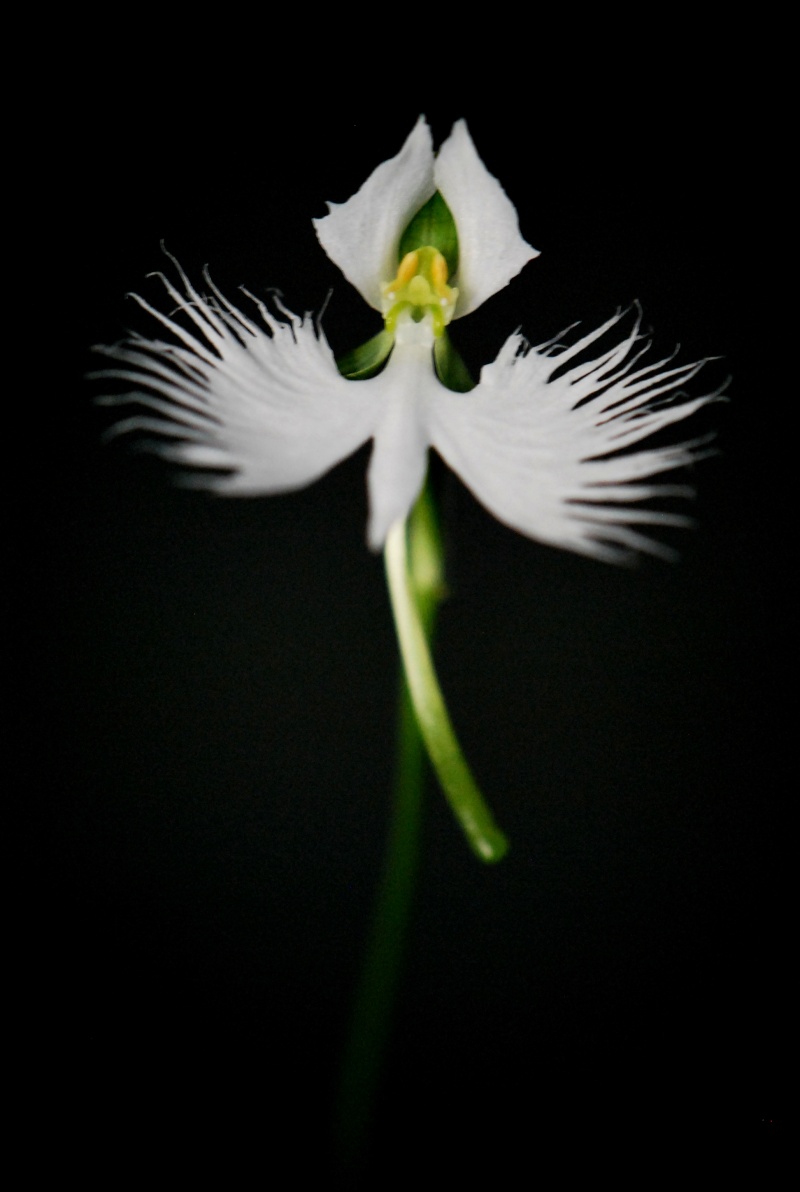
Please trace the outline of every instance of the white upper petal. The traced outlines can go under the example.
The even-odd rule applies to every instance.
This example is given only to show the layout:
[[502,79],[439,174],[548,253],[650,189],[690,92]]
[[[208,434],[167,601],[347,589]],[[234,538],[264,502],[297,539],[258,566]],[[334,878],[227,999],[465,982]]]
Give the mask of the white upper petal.
[[391,280],[397,271],[399,241],[402,233],[414,215],[435,192],[434,163],[430,129],[421,116],[399,153],[394,157],[378,166],[355,194],[343,204],[328,203],[329,214],[313,221],[317,235],[325,251],[372,307],[381,309],[381,283]]
[[[619,315],[568,349],[528,348],[518,334],[510,337],[494,363],[482,370],[480,385],[465,395],[442,390],[430,408],[429,441],[484,506],[502,522],[534,539],[611,561],[624,561],[638,551],[667,555],[672,553],[634,528],[644,524],[684,524],[684,518],[631,504],[665,495],[690,495],[690,490],[640,481],[692,462],[702,454],[695,442],[625,453],[619,451],[692,414],[720,393],[683,401],[676,390],[699,370],[700,363],[668,368],[669,359],[636,369],[644,349],[637,324],[629,335],[588,361],[585,350],[617,324]],[[579,362],[566,372],[563,365],[578,355]]]
[[476,151],[465,122],[461,120],[456,123],[449,138],[441,146],[434,167],[435,186],[440,191],[454,218],[459,240],[459,264],[455,282],[460,290],[455,317],[466,315],[507,284],[533,258],[540,254],[521,237],[516,210],[499,183],[487,170]]
[[139,303],[170,332],[170,340],[147,339],[135,333],[120,345],[99,349],[115,362],[100,375],[133,383],[128,394],[99,399],[109,404],[136,404],[150,409],[154,415],[135,415],[117,425],[117,431],[147,431],[160,437],[149,446],[160,455],[201,470],[187,478],[190,483],[230,495],[259,495],[300,488],[314,481],[372,437],[381,415],[380,391],[369,382],[349,382],[339,374],[329,345],[310,320],[298,318],[280,306],[282,318],[275,318],[262,304],[254,301],[263,322],[253,321],[225,299],[206,277],[215,297],[201,297],[181,271],[183,293],[162,277],[172,307],[184,312],[181,321],[166,316],[139,298]]

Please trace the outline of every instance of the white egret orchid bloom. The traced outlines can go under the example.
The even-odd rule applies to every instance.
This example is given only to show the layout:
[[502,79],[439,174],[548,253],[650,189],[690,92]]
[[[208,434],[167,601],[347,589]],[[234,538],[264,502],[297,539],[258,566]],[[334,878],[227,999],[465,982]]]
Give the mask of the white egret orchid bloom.
[[[436,374],[434,350],[450,320],[468,315],[513,278],[538,253],[522,239],[514,206],[479,158],[464,122],[460,120],[435,156],[428,124],[421,117],[398,154],[377,167],[357,193],[314,223],[322,248],[386,322],[377,363],[391,351],[382,372],[354,381],[341,374],[322,330],[310,319],[297,317],[276,301],[277,315],[248,293],[256,310],[249,316],[223,296],[205,273],[211,296],[200,295],[177,264],[182,290],[159,274],[170,299],[187,318],[184,324],[139,298],[138,302],[171,333],[170,343],[137,335],[103,351],[117,362],[102,375],[132,381],[135,391],[107,399],[114,403],[137,402],[156,415],[137,415],[119,424],[118,430],[144,430],[160,436],[157,452],[198,470],[191,482],[225,495],[262,495],[306,487],[370,439],[368,545],[381,549],[392,526],[406,518],[425,482],[428,448],[433,447],[485,507],[502,522],[533,539],[608,560],[623,560],[638,550],[669,554],[635,527],[644,523],[677,524],[686,519],[634,505],[661,494],[688,491],[653,484],[650,478],[690,462],[700,455],[697,442],[630,452],[631,446],[695,412],[716,394],[686,400],[677,392],[702,364],[671,365],[671,358],[639,366],[648,345],[638,326],[592,359],[586,350],[608,336],[620,313],[567,348],[554,341],[532,348],[515,332],[468,393],[449,390]],[[401,253],[403,237],[416,214],[439,192],[457,231],[457,266],[434,244],[420,243]]]

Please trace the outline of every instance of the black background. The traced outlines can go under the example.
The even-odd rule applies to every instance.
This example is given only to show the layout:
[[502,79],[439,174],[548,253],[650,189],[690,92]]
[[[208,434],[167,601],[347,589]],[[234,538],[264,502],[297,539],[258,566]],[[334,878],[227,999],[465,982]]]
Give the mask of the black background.
[[529,542],[496,523],[453,478],[443,488],[452,598],[442,611],[437,648],[441,679],[466,753],[513,848],[501,866],[485,869],[471,855],[433,783],[428,796],[420,888],[372,1145],[373,1173],[427,1159],[454,1175],[497,1155],[500,1168],[559,1138],[574,1146],[600,1132],[620,1147],[643,1131],[764,1139],[783,1118],[785,871],[780,848],[791,778],[781,735],[784,627],[775,598],[787,558],[779,456],[786,405],[763,265],[772,263],[774,166],[744,83],[731,83],[735,46],[663,47],[663,61],[611,47],[594,70],[534,38],[503,66],[485,46],[463,53],[347,46],[319,74],[292,40],[246,51],[208,39],[200,51],[139,29],[135,49],[115,31],[49,84],[54,106],[35,176],[37,242],[44,246],[29,354],[37,384],[27,403],[30,482],[14,495],[24,540],[19,790],[34,827],[24,889],[33,1071],[43,1073],[35,1104],[81,1147],[80,1118],[124,1162],[222,1153],[325,1165],[330,1096],[386,833],[397,657],[380,559],[366,550],[365,450],[304,493],[231,503],[176,489],[160,463],[99,440],[110,418],[92,405],[90,345],[146,325],[125,291],[156,292],[144,275],[163,266],[161,239],[195,278],[205,262],[224,291],[278,287],[293,310],[318,310],[332,290],[323,325],[336,353],[377,331],[377,319],[319,249],[310,220],[352,193],[377,163],[394,154],[423,109],[439,143],[464,115],[480,154],[517,206],[523,234],[543,255],[453,333],[476,373],[516,327],[539,343],[578,319],[591,326],[638,298],[662,355],[680,341],[683,360],[719,355],[706,369],[708,389],[732,374],[731,399],[696,418],[698,431],[718,430],[719,455],[695,468],[697,529],[672,535],[681,562],[616,569]]

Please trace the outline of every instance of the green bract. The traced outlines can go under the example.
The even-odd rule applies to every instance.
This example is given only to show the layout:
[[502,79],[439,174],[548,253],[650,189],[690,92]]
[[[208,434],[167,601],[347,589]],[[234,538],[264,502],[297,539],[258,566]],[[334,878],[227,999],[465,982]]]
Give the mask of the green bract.
[[336,364],[341,374],[351,380],[363,380],[374,376],[384,364],[394,344],[394,335],[385,328],[365,343],[338,358]]
[[431,246],[441,252],[447,262],[449,278],[455,275],[458,269],[459,255],[458,235],[454,219],[442,195],[437,190],[414,216],[401,235],[398,250],[398,264],[407,253],[424,246]]

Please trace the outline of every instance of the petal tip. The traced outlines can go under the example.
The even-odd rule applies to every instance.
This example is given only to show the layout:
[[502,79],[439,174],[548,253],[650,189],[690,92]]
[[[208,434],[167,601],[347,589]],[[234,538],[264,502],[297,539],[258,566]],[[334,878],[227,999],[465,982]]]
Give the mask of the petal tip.
[[397,247],[403,230],[413,216],[435,191],[432,135],[424,115],[420,115],[398,154],[377,166],[356,192],[343,203],[328,202],[328,214],[312,221],[322,248],[372,307],[381,309],[381,283],[394,275]]
[[460,259],[458,283],[461,294],[456,317],[463,317],[509,283],[539,252],[524,240],[520,232],[517,211],[498,180],[486,168],[475,147],[465,120],[461,119],[454,124],[450,135],[441,146],[434,168],[436,184],[452,213],[458,230]]

